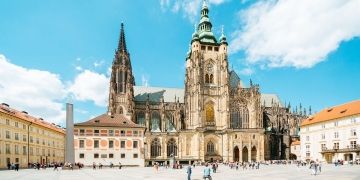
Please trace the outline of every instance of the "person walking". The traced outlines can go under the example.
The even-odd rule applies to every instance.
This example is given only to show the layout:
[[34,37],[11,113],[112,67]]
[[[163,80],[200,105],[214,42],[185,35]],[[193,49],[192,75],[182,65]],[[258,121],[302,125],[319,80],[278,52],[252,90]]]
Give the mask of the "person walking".
[[189,166],[187,168],[188,180],[191,180],[192,168],[191,164],[189,164]]
[[207,162],[205,165],[205,168],[203,172],[204,176],[203,174],[203,179],[206,180],[204,179],[212,180],[211,175],[211,170]]
[[93,164],[93,170],[96,170],[96,165],[94,161]]

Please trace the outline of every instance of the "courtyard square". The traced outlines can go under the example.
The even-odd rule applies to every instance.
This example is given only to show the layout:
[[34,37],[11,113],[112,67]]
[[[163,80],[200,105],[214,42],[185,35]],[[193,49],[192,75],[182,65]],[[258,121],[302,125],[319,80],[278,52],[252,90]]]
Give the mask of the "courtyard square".
[[[18,172],[12,171],[0,171],[1,180],[37,180],[41,179],[56,180],[95,180],[99,179],[108,180],[115,180],[123,179],[138,180],[142,179],[155,180],[185,180],[187,176],[186,171],[186,166],[182,169],[166,169],[162,167],[156,172],[153,167],[140,167],[124,168],[120,170],[117,168],[109,169],[111,168],[98,169],[94,170],[90,168],[87,168],[79,170],[63,170],[55,171],[51,168],[44,170],[25,169]],[[335,167],[334,165],[323,165],[323,172],[316,176],[311,175],[310,169],[306,166],[297,168],[296,165],[262,165],[259,170],[253,169],[242,170],[241,167],[239,170],[231,169],[227,166],[220,165],[217,173],[213,173],[212,176],[213,180],[233,180],[244,179],[248,180],[269,179],[285,180],[288,179],[324,179],[329,180],[333,179],[350,180],[360,179],[360,172],[359,170],[360,166],[353,166],[347,165]],[[203,165],[193,168],[192,180],[201,180],[202,178]]]

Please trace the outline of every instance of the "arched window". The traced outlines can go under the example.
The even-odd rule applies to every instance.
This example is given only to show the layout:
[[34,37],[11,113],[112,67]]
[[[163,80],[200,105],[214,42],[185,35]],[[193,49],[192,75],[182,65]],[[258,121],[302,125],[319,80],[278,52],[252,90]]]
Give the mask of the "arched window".
[[173,156],[177,156],[177,148],[176,141],[172,138],[168,141],[167,146],[167,156],[169,157]]
[[239,111],[240,111],[241,122],[242,124],[242,128],[249,128],[249,113],[247,108],[245,107],[241,107]]
[[230,116],[231,128],[241,128],[242,126],[241,127],[240,115],[239,111],[235,110],[233,110],[232,112],[231,110]]
[[215,148],[213,142],[211,142],[211,141],[207,143],[207,153],[210,154],[214,154],[215,152]]
[[160,116],[159,112],[155,111],[154,111],[151,116],[151,131],[154,132],[160,132]]
[[142,125],[142,126],[145,125],[145,113],[143,112],[138,112],[136,117],[137,119],[136,120],[137,124]]
[[169,132],[175,131],[175,127],[173,115],[169,113],[166,115],[166,130]]
[[123,82],[122,84],[123,80],[123,71],[120,70],[118,75],[119,77],[119,81],[117,82],[119,85],[119,92],[122,93],[123,91]]
[[206,122],[210,124],[214,122],[214,106],[212,102],[210,102],[205,105],[206,118]]
[[151,143],[151,157],[156,157],[161,156],[161,144],[158,138],[155,138]]
[[117,113],[119,114],[123,114],[123,107],[122,106],[118,106],[117,109]]
[[207,73],[205,76],[205,82],[207,85],[210,81],[209,75]]
[[213,75],[214,74],[210,74],[210,78],[209,83],[213,84],[214,82],[213,78],[214,80]]

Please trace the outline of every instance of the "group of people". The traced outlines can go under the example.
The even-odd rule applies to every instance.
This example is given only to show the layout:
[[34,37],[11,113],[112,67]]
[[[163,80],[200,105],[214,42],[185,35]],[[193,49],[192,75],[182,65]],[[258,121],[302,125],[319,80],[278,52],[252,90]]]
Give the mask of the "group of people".
[[[218,164],[219,163],[215,162],[209,165],[209,163],[205,163],[205,167],[203,171],[203,179],[206,180],[206,179],[208,180],[212,180],[211,173],[212,170],[212,173],[216,173],[218,168]],[[189,166],[188,166],[186,171],[187,173],[187,179],[190,180],[191,180],[191,178],[192,172],[194,167],[195,169],[195,163],[191,164],[193,165],[189,164]]]
[[[98,168],[98,169],[102,169],[103,168],[103,164],[102,163],[98,163],[98,166],[94,161],[92,166],[94,171],[95,170]],[[109,166],[110,168],[114,168],[116,166],[111,162],[110,161]],[[120,170],[122,167],[122,165],[120,161],[119,163],[119,166],[118,166]]]
[[19,169],[19,163],[9,163],[7,164],[8,170],[13,170],[18,171]]
[[232,163],[228,163],[224,164],[227,165],[231,168],[229,169],[234,169],[239,170],[239,169],[241,166],[243,170],[250,168],[248,169],[259,169],[260,167],[260,162],[230,162]]

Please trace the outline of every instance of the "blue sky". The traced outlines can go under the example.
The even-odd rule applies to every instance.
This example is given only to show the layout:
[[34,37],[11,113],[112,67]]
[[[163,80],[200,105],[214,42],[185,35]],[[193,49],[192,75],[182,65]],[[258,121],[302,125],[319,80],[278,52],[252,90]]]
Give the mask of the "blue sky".
[[[83,121],[106,111],[108,69],[111,65],[119,37],[120,23],[124,22],[127,45],[131,55],[133,71],[137,85],[143,85],[169,87],[184,87],[185,57],[194,28],[194,24],[198,22],[202,2],[198,0],[161,0],[107,1],[83,0],[76,1],[10,0],[0,1],[0,64],[0,102],[7,102],[13,107],[26,110],[31,114],[63,125],[64,105],[71,95],[76,108],[75,115],[76,121]],[[278,94],[283,102],[291,102],[293,107],[301,103],[306,107],[312,106],[315,111],[331,106],[360,98],[360,50],[360,31],[359,12],[355,10],[359,5],[359,1],[346,2],[342,4],[336,1],[301,2],[294,1],[209,0],[210,18],[213,24],[213,32],[219,38],[222,24],[230,46],[229,60],[232,67],[247,85],[250,78],[255,83],[260,84],[261,92]]]

